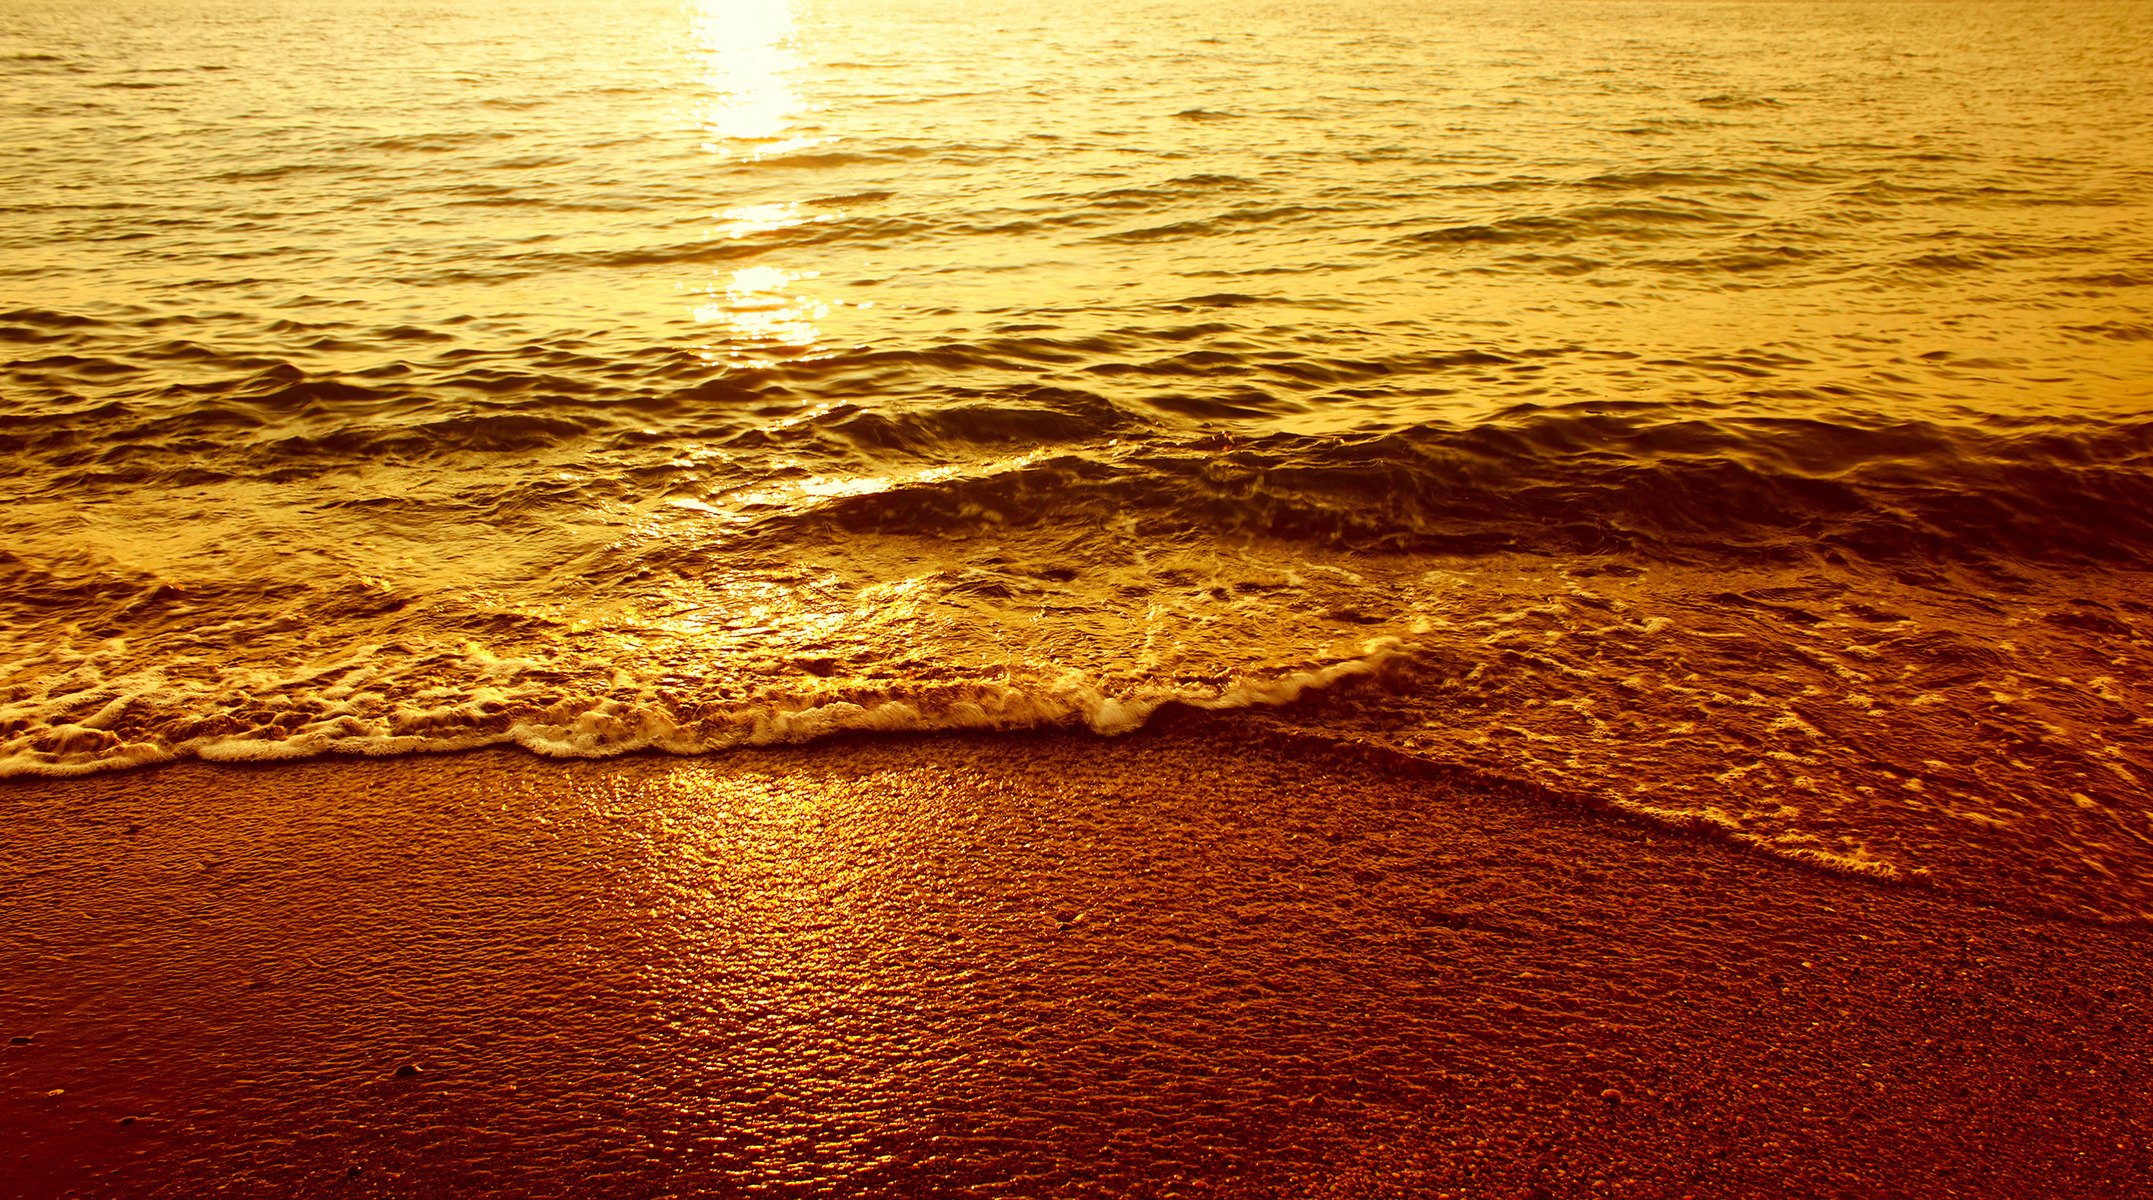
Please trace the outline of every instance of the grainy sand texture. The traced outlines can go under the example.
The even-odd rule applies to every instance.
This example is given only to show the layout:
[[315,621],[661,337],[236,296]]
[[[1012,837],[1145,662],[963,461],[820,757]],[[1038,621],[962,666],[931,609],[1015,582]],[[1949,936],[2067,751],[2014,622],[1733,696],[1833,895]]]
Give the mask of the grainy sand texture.
[[0,788],[8,839],[0,863],[0,1192],[16,1196],[866,1195],[913,1196],[2132,1196],[2152,1176],[2146,932],[1990,909],[1945,893],[1810,872],[1712,843],[1192,717],[1135,737],[869,740],[734,756],[559,762],[509,752],[235,768],[202,765]]

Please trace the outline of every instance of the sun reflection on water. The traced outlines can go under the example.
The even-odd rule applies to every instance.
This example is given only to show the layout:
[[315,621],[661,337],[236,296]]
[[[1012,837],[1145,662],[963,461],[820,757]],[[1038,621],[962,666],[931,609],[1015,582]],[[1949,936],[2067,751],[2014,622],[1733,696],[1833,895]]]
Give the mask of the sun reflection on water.
[[830,302],[790,294],[787,289],[797,280],[818,278],[819,271],[789,271],[764,265],[733,270],[725,282],[703,293],[709,298],[692,308],[696,321],[724,326],[730,342],[741,344],[763,350],[804,349],[812,347],[820,337],[817,322],[829,314]]
[[721,223],[715,230],[713,236],[736,240],[798,227],[808,223],[809,218],[800,212],[799,205],[791,203],[766,203],[729,208],[713,214]]
[[[694,0],[688,11],[691,37],[701,67],[698,82],[706,91],[696,120],[705,151],[744,165],[809,146],[823,140],[795,127],[807,107],[797,83],[803,66],[793,0]],[[794,284],[818,277],[819,272],[758,265],[714,273],[708,282],[687,283],[692,318],[720,336],[702,349],[712,358],[751,363],[794,356],[813,349],[822,336],[819,323],[833,309],[831,301],[799,295]],[[776,235],[819,219],[803,213],[798,203],[777,201],[741,205],[716,212],[712,240],[741,241]]]
[[700,0],[689,9],[690,27],[703,68],[702,81],[709,91],[699,125],[708,137],[702,148],[724,156],[752,158],[812,144],[816,139],[784,136],[805,107],[794,80],[803,63],[798,52],[792,0]]

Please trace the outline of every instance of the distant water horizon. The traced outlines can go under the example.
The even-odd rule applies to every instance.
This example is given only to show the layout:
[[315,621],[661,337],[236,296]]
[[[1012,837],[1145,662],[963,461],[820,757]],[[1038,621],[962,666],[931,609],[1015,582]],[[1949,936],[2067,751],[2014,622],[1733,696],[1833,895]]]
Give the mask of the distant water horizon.
[[31,779],[165,763],[423,752],[511,744],[553,756],[707,752],[857,731],[1136,729],[1164,706],[1262,709],[1300,730],[1483,771],[1823,868],[1928,884],[2113,922],[2153,919],[2153,589],[2153,48],[2139,3],[869,3],[865,0],[411,5],[130,0],[113,5],[11,4],[0,31],[0,777]]

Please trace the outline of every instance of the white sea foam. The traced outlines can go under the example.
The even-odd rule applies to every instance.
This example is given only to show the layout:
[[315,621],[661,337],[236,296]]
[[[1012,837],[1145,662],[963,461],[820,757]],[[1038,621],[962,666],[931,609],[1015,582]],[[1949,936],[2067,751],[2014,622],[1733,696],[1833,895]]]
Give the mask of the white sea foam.
[[[647,686],[639,703],[610,698],[557,701],[541,710],[493,686],[480,686],[425,707],[402,706],[368,718],[334,702],[318,704],[315,717],[284,730],[272,725],[201,736],[125,742],[75,724],[48,724],[0,743],[0,778],[73,776],[188,758],[214,762],[271,762],[334,754],[378,756],[455,751],[510,744],[550,758],[601,758],[653,749],[687,756],[745,747],[798,744],[847,733],[997,732],[1080,727],[1107,737],[1134,732],[1168,704],[1213,711],[1286,705],[1347,679],[1371,676],[1410,651],[1399,639],[1372,639],[1353,657],[1258,677],[1237,677],[1222,687],[1152,684],[1117,690],[1074,675],[1029,686],[978,682],[867,697],[797,696],[787,700],[713,705],[678,699],[660,702]],[[100,713],[122,706],[198,703],[199,691],[188,688],[170,696],[143,689],[110,701]],[[481,678],[499,679],[499,671],[481,670]],[[484,654],[481,666],[503,661]]]

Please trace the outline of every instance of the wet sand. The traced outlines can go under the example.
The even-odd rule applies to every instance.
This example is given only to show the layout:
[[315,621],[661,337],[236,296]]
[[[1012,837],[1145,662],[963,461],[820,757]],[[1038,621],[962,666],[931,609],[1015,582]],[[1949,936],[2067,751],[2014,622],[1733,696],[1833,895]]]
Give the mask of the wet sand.
[[0,787],[0,1036],[0,1193],[25,1196],[366,1195],[1996,1196],[2125,1196],[2153,1176],[2149,936],[1803,869],[1516,793],[1268,737],[1251,725],[1186,718],[1137,737],[864,740],[781,752],[560,763],[509,752],[240,768],[202,765]]

